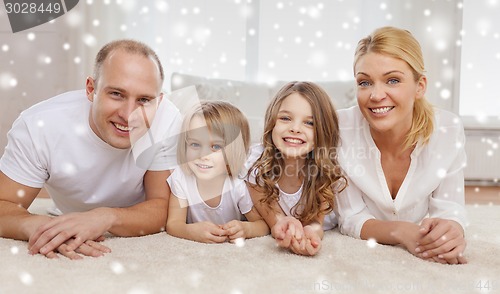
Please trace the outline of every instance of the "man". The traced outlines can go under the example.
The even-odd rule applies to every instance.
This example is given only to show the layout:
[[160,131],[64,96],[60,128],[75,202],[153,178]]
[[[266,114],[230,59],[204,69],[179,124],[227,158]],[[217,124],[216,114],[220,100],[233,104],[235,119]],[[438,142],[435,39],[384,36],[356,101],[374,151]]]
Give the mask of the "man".
[[[180,127],[180,113],[168,99],[161,100],[161,89],[164,77],[162,66],[155,52],[142,43],[130,40],[118,40],[105,45],[97,55],[94,68],[94,76],[87,78],[85,91],[76,91],[65,93],[42,102],[24,111],[14,123],[8,134],[8,144],[0,161],[0,236],[28,241],[29,254],[42,254],[50,258],[57,257],[57,252],[72,259],[80,259],[81,255],[100,256],[111,250],[96,241],[103,241],[103,235],[108,232],[118,236],[137,236],[159,232],[165,227],[170,190],[165,180],[176,163],[176,140],[167,137],[177,135]],[[131,139],[139,137],[140,120],[149,128],[151,109],[155,109],[159,104],[164,110],[161,128],[168,133],[158,145],[157,152],[147,168],[143,163],[137,166],[131,147]],[[53,218],[29,213],[27,209],[44,185],[56,205],[65,214]]]

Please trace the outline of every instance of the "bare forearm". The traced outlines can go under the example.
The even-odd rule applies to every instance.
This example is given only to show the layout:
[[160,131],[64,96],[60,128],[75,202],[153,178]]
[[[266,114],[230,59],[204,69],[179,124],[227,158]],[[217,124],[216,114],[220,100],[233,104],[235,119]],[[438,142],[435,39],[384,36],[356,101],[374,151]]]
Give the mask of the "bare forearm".
[[365,240],[373,238],[378,242],[376,243],[391,245],[396,245],[404,243],[405,233],[409,233],[415,226],[418,231],[418,225],[412,223],[400,221],[385,221],[370,219],[365,222],[362,227],[360,237]]
[[46,216],[31,215],[25,208],[8,201],[0,201],[0,235],[1,237],[27,241],[31,235],[39,226],[51,218]]
[[190,232],[190,227],[192,227],[192,225],[186,223],[181,221],[177,222],[178,221],[168,221],[166,226],[166,230],[168,234],[175,237],[180,238],[191,240],[195,240],[195,236]]
[[249,222],[251,221],[242,222],[243,225],[245,229],[246,234],[246,238],[252,238],[267,235],[270,233],[270,229],[265,221],[261,219],[262,220],[253,221]]
[[285,216],[280,206],[276,201],[269,205],[261,202],[264,196],[263,192],[257,186],[247,183],[247,186],[254,204],[254,209],[256,209],[258,213],[264,220],[271,229],[281,218]]
[[109,221],[111,225],[109,231],[111,233],[118,236],[128,237],[145,235],[157,233],[161,231],[165,228],[167,217],[168,201],[164,199],[152,199],[127,208],[99,208],[105,214],[109,215]]

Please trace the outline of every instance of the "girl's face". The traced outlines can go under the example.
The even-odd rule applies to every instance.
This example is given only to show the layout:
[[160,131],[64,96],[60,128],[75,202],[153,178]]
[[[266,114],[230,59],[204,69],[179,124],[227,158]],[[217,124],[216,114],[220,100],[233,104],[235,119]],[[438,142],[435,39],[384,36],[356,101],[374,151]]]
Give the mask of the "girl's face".
[[406,134],[409,130],[411,126],[414,103],[416,99],[421,99],[425,93],[426,85],[426,80],[425,75],[416,82],[412,71],[410,67],[405,61],[376,53],[368,53],[360,58],[355,66],[355,76],[357,84],[357,98],[360,109],[370,126],[372,132],[383,133],[388,131]]
[[226,163],[223,154],[224,140],[219,136],[212,134],[209,132],[204,118],[200,116],[194,116],[190,123],[187,137],[186,154],[189,168],[193,172],[197,179],[204,180],[212,180],[218,177],[227,175]]
[[293,93],[283,100],[279,109],[276,122],[272,132],[272,140],[277,149],[282,153],[285,158],[305,158],[307,154],[314,149],[314,121],[311,107],[307,100],[297,93]]

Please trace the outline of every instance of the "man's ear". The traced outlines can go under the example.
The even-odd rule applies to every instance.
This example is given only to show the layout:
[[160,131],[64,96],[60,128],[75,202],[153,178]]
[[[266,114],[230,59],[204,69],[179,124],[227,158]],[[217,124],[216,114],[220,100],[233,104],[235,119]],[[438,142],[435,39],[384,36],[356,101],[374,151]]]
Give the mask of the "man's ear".
[[95,81],[93,78],[89,76],[86,80],[86,95],[89,101],[93,102],[94,97],[95,93]]

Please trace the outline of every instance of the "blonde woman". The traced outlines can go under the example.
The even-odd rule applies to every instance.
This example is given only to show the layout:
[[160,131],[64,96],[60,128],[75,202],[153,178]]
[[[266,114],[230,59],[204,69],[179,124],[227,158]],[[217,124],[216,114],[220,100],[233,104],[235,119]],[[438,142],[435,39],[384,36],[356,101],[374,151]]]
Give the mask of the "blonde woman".
[[339,225],[342,233],[363,239],[373,239],[382,244],[400,245],[413,254],[421,258],[442,263],[456,264],[467,263],[463,253],[465,249],[464,229],[466,222],[466,214],[464,204],[464,181],[463,170],[466,160],[464,148],[464,130],[459,118],[450,112],[433,108],[424,97],[427,85],[420,45],[410,32],[392,27],[384,27],[378,29],[358,43],[354,60],[354,73],[357,86],[358,106],[338,112],[342,140],[339,160],[348,177],[349,186],[338,198]]

